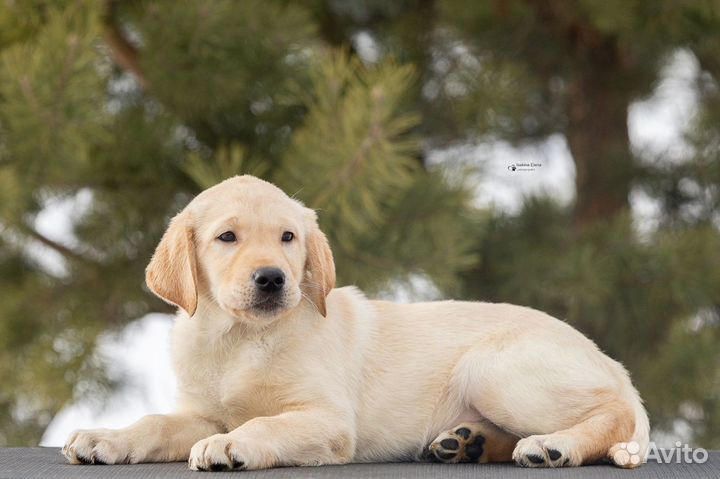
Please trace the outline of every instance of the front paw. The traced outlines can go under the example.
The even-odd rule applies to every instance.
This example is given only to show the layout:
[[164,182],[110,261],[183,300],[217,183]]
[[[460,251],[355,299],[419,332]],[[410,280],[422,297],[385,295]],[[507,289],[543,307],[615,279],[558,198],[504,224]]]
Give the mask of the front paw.
[[[249,469],[248,461],[250,454],[242,442],[235,439],[228,434],[216,434],[198,442],[192,447],[188,464],[190,469],[202,471],[224,471],[236,469],[239,470]],[[259,468],[257,464],[252,469]]]
[[62,449],[62,452],[71,464],[120,464],[132,462],[131,454],[131,450],[129,442],[120,437],[116,431],[105,429],[98,429],[96,430],[82,430],[76,431],[71,435]]

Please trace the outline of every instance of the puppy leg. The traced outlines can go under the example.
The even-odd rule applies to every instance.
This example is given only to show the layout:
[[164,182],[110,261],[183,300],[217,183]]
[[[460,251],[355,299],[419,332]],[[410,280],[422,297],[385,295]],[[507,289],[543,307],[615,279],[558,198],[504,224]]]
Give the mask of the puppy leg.
[[[616,443],[620,448],[623,442],[638,443],[640,451],[637,455],[643,459],[648,440],[648,419],[641,401],[624,368],[604,355],[590,342],[575,332],[576,337],[558,327],[557,331],[536,330],[531,334],[499,342],[495,339],[467,352],[457,364],[450,381],[451,390],[457,394],[456,403],[468,404],[482,416],[504,430],[523,438],[517,445],[512,457],[520,464],[535,467],[571,466],[592,463],[612,454]],[[622,466],[623,453],[618,453],[617,464]]]
[[512,453],[519,438],[498,428],[487,421],[462,423],[451,429],[443,432],[429,445],[428,452],[438,460],[445,463],[452,463],[469,462],[473,463],[508,462],[512,460]]
[[258,417],[251,420],[227,434],[217,434],[197,442],[192,448],[189,461],[189,467],[194,470],[219,470],[242,469],[252,470],[283,466],[338,464],[347,463],[354,455],[354,436],[351,432],[352,420],[346,419],[349,415],[334,414],[328,410],[312,409],[291,411],[269,417]]
[[75,431],[68,439],[62,451],[72,464],[114,464],[152,462],[170,462],[186,460],[194,443],[220,431],[219,426],[198,416],[186,414],[172,414],[168,415],[148,415],[127,428],[117,430],[103,429]]
[[[533,435],[520,440],[517,445],[512,455],[513,460],[521,466],[530,467],[550,467],[575,466],[594,463],[606,457],[614,445],[632,436],[635,424],[633,416],[629,407],[624,407],[620,404],[609,404],[599,408],[589,417],[575,426],[551,434]],[[633,467],[639,465],[640,461],[639,455],[637,461],[628,467]]]

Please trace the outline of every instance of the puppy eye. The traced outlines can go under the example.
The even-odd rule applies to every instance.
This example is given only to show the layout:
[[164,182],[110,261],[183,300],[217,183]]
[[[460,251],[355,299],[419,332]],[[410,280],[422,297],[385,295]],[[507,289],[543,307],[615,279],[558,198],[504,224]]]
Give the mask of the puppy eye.
[[282,234],[281,240],[284,242],[289,242],[293,240],[294,236],[294,235],[292,232],[286,231]]
[[231,231],[227,231],[218,236],[217,239],[224,242],[232,242],[236,241],[236,235]]

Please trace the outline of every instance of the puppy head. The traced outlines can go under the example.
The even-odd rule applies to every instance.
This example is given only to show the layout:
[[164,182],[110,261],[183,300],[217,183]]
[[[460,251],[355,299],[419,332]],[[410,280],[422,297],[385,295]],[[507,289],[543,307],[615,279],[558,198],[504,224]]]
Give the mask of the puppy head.
[[274,185],[250,176],[242,176],[229,179],[201,193],[183,211],[173,218],[146,271],[146,281],[151,291],[168,303],[181,307],[191,316],[196,312],[199,297],[207,298],[241,321],[266,321],[278,318],[293,310],[304,300],[311,302],[322,315],[326,315],[325,298],[335,284],[335,273],[332,255],[326,237],[319,229],[315,212],[289,197]]

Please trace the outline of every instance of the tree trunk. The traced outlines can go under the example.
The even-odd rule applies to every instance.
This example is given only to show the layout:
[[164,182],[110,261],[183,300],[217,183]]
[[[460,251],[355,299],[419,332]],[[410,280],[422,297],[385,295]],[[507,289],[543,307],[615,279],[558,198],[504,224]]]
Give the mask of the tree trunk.
[[560,62],[540,69],[549,72],[548,80],[569,65],[572,73],[569,79],[567,95],[567,121],[566,136],[576,167],[576,194],[575,225],[578,230],[597,220],[611,218],[628,207],[628,198],[631,181],[634,171],[627,127],[627,112],[630,99],[628,80],[628,75],[633,63],[631,57],[620,46],[615,36],[605,34],[599,30],[581,14],[576,2],[553,0],[526,0],[534,9],[545,27],[545,32],[552,41],[564,46]]
[[579,229],[600,219],[612,218],[629,206],[629,194],[633,172],[633,164],[627,126],[627,113],[629,101],[622,89],[622,85],[612,85],[616,78],[611,71],[606,70],[601,72],[595,71],[581,73],[569,86],[568,97],[568,125],[566,131],[567,141],[576,166],[576,190],[575,225]]

